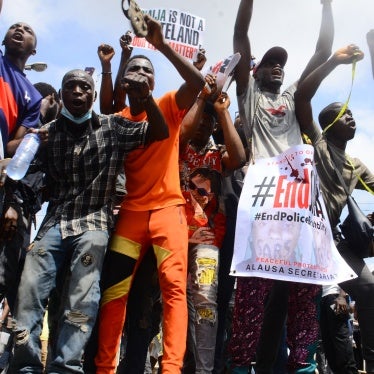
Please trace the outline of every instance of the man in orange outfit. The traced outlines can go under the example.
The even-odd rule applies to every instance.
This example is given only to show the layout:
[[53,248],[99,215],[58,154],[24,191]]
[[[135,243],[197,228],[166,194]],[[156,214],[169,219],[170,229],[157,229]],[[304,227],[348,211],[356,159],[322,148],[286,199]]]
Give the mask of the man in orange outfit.
[[[95,360],[98,374],[115,373],[116,361],[125,315],[127,298],[134,274],[146,250],[152,245],[156,256],[160,284],[163,300],[163,373],[180,373],[184,357],[187,328],[187,312],[186,293],[188,236],[183,197],[180,190],[178,160],[180,123],[187,109],[192,105],[205,82],[203,77],[193,65],[173,51],[163,38],[161,24],[150,17],[145,15],[148,30],[147,41],[167,57],[186,82],[177,90],[169,92],[156,101],[161,109],[169,128],[169,138],[147,147],[139,152],[130,152],[125,161],[127,195],[121,207],[115,233],[112,238],[103,274],[103,294],[99,317],[99,341],[98,350]],[[124,83],[127,76],[146,78],[152,90],[154,86],[154,69],[152,63],[146,56],[133,56],[128,62],[124,74]],[[133,87],[125,87],[130,105],[122,111],[122,115],[127,118],[137,119],[146,118],[144,110],[144,100],[139,100],[133,97]]]

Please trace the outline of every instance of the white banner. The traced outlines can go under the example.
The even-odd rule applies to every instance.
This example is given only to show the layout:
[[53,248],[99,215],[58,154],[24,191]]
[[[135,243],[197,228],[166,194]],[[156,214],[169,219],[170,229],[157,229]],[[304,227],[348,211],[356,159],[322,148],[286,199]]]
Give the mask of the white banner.
[[203,75],[209,74],[216,75],[216,79],[217,89],[218,92],[222,91],[226,92],[231,82],[233,71],[235,67],[239,61],[241,57],[240,53],[236,53],[228,57],[223,60],[218,61],[215,65],[211,66]]
[[[200,46],[203,45],[203,36],[205,29],[205,19],[191,14],[192,13],[184,12],[174,9],[153,8],[155,9],[147,9],[143,10],[144,13],[149,15],[161,23],[164,37],[169,43],[172,48],[181,55],[188,59],[192,60],[196,54]],[[131,45],[134,47],[154,50],[155,48],[143,38],[134,36]]]
[[231,276],[252,276],[283,280],[317,284],[334,284],[357,277],[340,255],[334,244],[331,230],[319,187],[318,179],[313,160],[313,147],[309,145],[300,145],[291,148],[282,154],[276,157],[257,160],[255,165],[249,165],[238,207],[234,253],[231,268]]

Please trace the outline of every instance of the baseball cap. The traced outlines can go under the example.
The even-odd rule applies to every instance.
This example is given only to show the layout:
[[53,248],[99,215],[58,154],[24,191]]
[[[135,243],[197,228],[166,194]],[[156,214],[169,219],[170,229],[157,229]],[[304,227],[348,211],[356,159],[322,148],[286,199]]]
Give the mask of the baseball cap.
[[256,64],[253,70],[254,75],[256,71],[259,67],[260,67],[266,62],[270,60],[276,61],[280,64],[282,68],[284,67],[287,61],[288,55],[287,51],[284,48],[277,46],[270,48],[264,55],[260,61]]

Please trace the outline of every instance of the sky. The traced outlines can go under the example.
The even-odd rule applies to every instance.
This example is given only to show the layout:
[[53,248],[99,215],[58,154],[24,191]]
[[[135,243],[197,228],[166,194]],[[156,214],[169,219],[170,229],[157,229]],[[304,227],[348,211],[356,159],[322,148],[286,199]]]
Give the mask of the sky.
[[[3,0],[3,6],[0,18],[0,28],[4,35],[11,24],[18,21],[28,22],[35,31],[38,39],[37,54],[31,57],[28,62],[45,62],[49,65],[46,71],[39,73],[31,71],[26,73],[32,83],[42,81],[47,82],[59,89],[62,77],[68,70],[90,66],[97,68],[94,75],[98,91],[100,87],[101,69],[96,49],[102,42],[113,46],[117,52],[112,61],[113,75],[117,72],[120,55],[119,37],[130,29],[130,24],[121,11],[121,0]],[[258,59],[271,47],[277,45],[284,47],[288,51],[289,57],[285,69],[284,89],[298,78],[314,51],[319,30],[322,7],[319,0],[255,0],[250,35],[253,55]],[[374,0],[332,0],[335,31],[333,51],[350,43],[357,44],[366,55],[363,61],[358,63],[349,105],[356,120],[357,128],[355,139],[348,144],[347,151],[350,155],[359,158],[374,172],[374,80],[371,73],[371,66],[366,39],[366,34],[370,29],[374,29]],[[240,0],[182,0],[139,0],[138,4],[144,9],[155,8],[177,9],[205,18],[206,26],[203,37],[203,46],[207,50],[208,66],[232,54],[232,35],[237,10]],[[345,102],[349,94],[352,79],[351,66],[345,65],[336,68],[333,72],[322,84],[313,101],[315,117],[323,107],[334,101]],[[152,59],[156,72],[156,88],[154,93],[156,97],[169,90],[178,88],[182,81],[173,67],[159,52],[135,49],[133,53],[144,53]],[[366,193],[354,194],[363,210],[368,213],[374,210],[374,197]],[[235,83],[228,89],[231,100],[230,110],[233,115],[237,109],[235,94]],[[98,103],[94,106],[98,112]]]

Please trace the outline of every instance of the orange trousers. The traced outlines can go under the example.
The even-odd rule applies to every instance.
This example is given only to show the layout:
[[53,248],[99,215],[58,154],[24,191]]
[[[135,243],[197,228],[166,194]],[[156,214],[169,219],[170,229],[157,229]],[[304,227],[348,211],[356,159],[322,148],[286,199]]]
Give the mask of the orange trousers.
[[146,250],[152,245],[156,255],[160,287],[162,292],[163,312],[163,358],[162,363],[163,373],[177,374],[181,372],[186,345],[187,324],[188,318],[186,296],[188,235],[184,206],[172,206],[166,208],[150,211],[139,212],[121,209],[115,232],[111,241],[103,274],[104,289],[99,314],[99,335],[98,350],[95,360],[98,374],[104,374],[115,373],[116,365],[116,355],[119,349],[123,326],[125,321],[126,307],[128,295],[135,272]]

